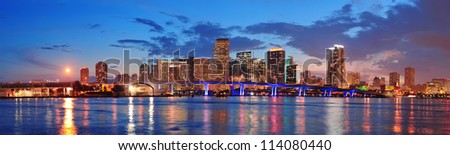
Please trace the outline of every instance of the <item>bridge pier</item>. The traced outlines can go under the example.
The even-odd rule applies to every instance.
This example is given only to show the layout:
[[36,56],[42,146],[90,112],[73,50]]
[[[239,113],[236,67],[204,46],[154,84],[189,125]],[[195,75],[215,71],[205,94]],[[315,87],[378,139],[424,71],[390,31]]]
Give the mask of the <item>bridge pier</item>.
[[245,96],[245,85],[244,84],[240,84],[240,89],[239,87],[240,90],[239,95],[241,96]]
[[171,94],[174,94],[174,83],[171,83],[170,86],[170,90]]
[[271,86],[271,96],[277,96],[277,86]]
[[299,87],[298,90],[298,96],[302,96],[303,87]]
[[330,97],[332,97],[332,89],[330,89],[328,95]]
[[208,90],[209,92],[208,88],[209,84],[204,84],[204,96],[209,96],[209,93]]

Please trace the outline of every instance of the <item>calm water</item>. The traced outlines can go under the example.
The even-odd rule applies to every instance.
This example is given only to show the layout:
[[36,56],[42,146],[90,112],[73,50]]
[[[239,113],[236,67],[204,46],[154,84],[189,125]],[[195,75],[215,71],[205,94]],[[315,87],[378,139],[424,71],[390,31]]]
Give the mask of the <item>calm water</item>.
[[173,98],[106,98],[14,99],[6,99],[0,100],[0,134],[48,134],[52,135],[63,134],[92,134],[96,135],[111,134],[117,135],[128,134],[218,134],[450,134],[450,100],[445,100],[394,98],[386,99],[364,98],[348,98],[280,97],[276,98],[262,97],[233,97],[223,98],[207,97],[183,98],[175,97]]

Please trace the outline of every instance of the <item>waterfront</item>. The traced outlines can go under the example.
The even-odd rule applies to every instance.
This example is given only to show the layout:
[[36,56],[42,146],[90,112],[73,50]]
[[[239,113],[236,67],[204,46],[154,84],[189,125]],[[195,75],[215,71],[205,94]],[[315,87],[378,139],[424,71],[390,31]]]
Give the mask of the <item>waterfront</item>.
[[0,134],[39,135],[70,135],[74,134],[87,135],[164,134],[192,134],[196,135],[225,134],[336,134],[441,134],[450,135],[450,100],[399,98],[350,98],[316,97],[231,97],[224,98],[208,97],[135,97],[133,98],[21,98],[0,100]]

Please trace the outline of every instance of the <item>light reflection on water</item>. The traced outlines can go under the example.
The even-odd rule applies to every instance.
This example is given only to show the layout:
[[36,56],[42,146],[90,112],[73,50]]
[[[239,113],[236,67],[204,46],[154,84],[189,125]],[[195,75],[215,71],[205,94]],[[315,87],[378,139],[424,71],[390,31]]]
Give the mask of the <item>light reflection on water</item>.
[[64,99],[63,108],[65,109],[64,112],[64,120],[63,125],[60,130],[59,134],[64,135],[76,135],[77,133],[77,127],[75,126],[74,119],[73,109],[74,103],[72,98],[66,98]]
[[198,134],[202,135],[215,134],[349,134],[450,134],[449,101],[445,100],[394,98],[381,99],[371,98],[350,98],[278,97],[274,98],[264,97],[236,97],[220,98],[208,97],[180,98],[176,97],[166,98],[145,98],[132,97],[128,98],[104,98],[24,99],[14,99],[0,100],[0,134],[58,134],[65,135],[88,134]]

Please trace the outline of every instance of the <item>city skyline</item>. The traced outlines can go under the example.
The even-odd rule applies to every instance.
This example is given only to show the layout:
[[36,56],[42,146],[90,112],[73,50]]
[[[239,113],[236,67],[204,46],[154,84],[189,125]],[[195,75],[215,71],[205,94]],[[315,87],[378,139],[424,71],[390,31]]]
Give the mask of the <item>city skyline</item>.
[[[413,66],[416,72],[415,83],[424,83],[434,78],[449,78],[450,74],[444,70],[449,67],[447,41],[449,20],[437,12],[448,12],[447,8],[440,10],[438,6],[449,6],[449,2],[433,1],[361,2],[353,1],[314,2],[309,1],[284,3],[271,2],[262,4],[245,2],[231,2],[214,5],[203,2],[199,5],[207,4],[209,8],[201,11],[175,10],[157,6],[169,6],[170,2],[160,2],[149,3],[133,1],[125,5],[114,2],[43,2],[40,9],[32,8],[34,2],[22,3],[5,1],[7,7],[0,9],[0,21],[2,25],[0,41],[4,43],[0,47],[3,54],[0,72],[5,73],[0,76],[0,82],[27,81],[41,79],[72,81],[80,79],[76,71],[82,67],[88,67],[90,71],[89,75],[94,75],[94,64],[100,60],[120,56],[122,48],[132,48],[132,57],[140,58],[149,56],[159,58],[181,48],[182,54],[192,49],[196,49],[196,56],[211,58],[215,39],[225,37],[230,39],[229,55],[233,58],[236,52],[252,51],[256,57],[263,58],[266,50],[273,47],[284,47],[287,56],[292,56],[298,64],[309,58],[325,59],[324,49],[334,44],[341,44],[346,47],[347,71],[359,72],[363,82],[381,75],[388,79],[390,72],[398,72],[403,76],[399,79],[404,83],[404,67]],[[254,8],[237,21],[233,20],[233,15],[242,14],[241,11],[234,12],[230,11],[214,15],[201,16],[216,9],[225,10],[233,4],[240,8]],[[272,4],[278,8],[287,9],[286,13],[273,14],[264,12],[264,8]],[[110,11],[100,12],[94,11],[96,7],[102,8],[109,7],[119,10],[116,14]],[[314,74],[325,73],[325,65],[321,68],[311,68]],[[309,17],[292,6],[303,7],[305,12],[315,14]],[[309,6],[322,6],[324,10],[305,9]],[[76,9],[80,4],[88,7],[85,12]],[[79,19],[79,14],[90,14],[94,16]],[[69,76],[63,71],[67,68],[73,70]],[[69,21],[63,19],[73,17],[75,13],[77,18]],[[293,15],[286,18],[282,15]],[[418,24],[425,21],[426,25]],[[35,16],[28,16],[33,12]],[[185,4],[193,6],[198,4]],[[56,9],[44,9],[47,7]]]

